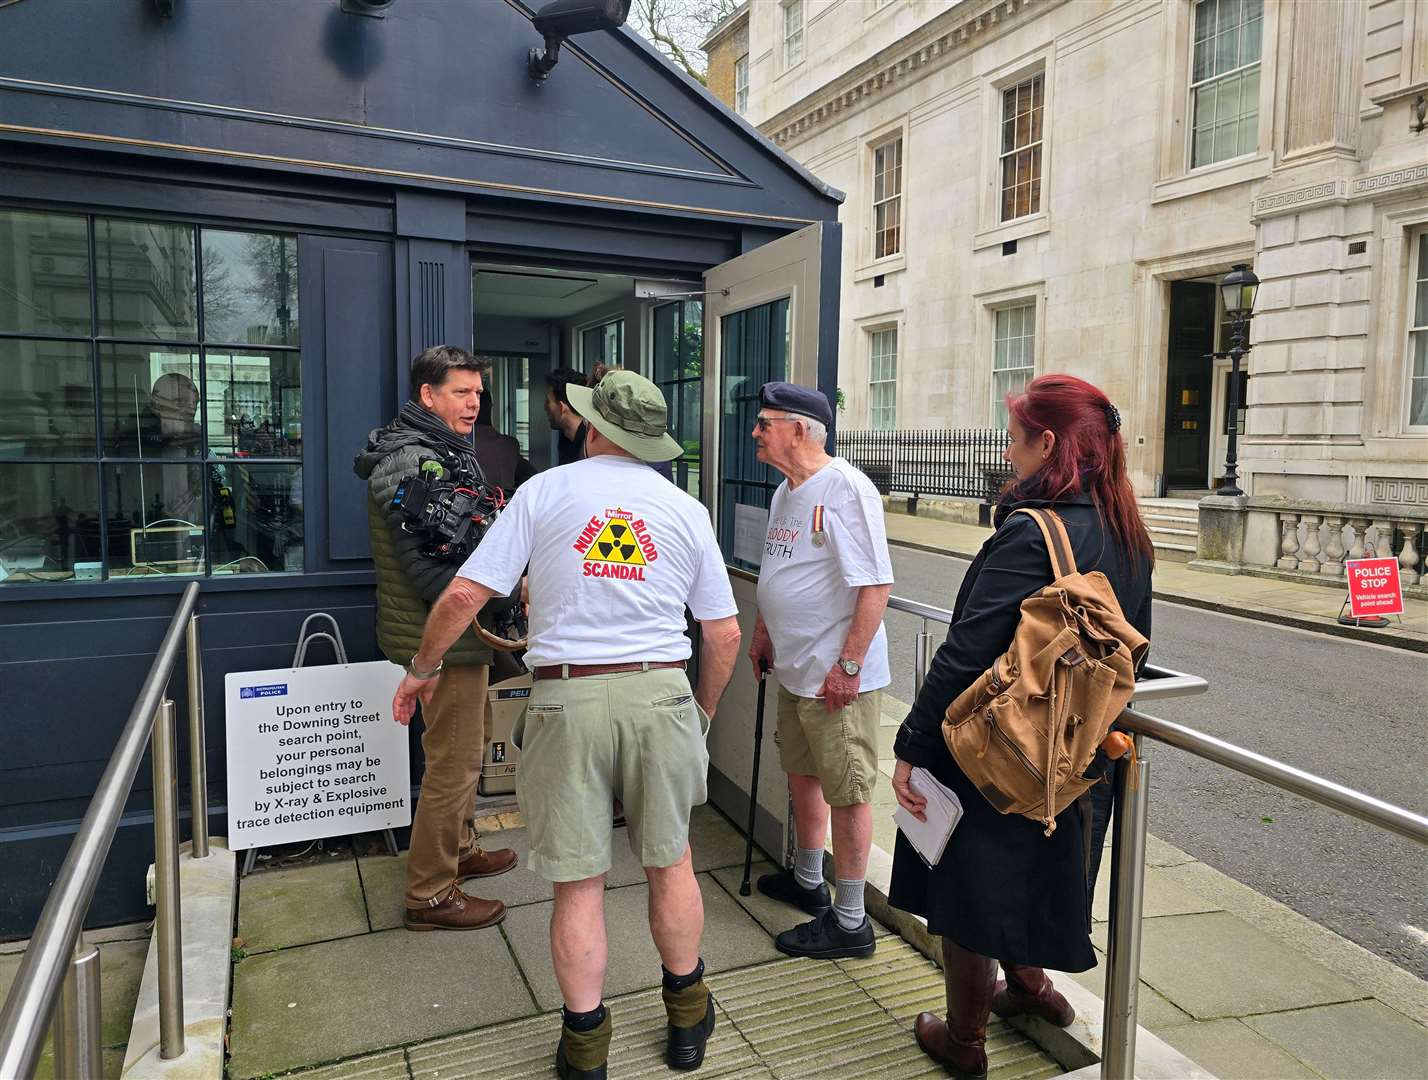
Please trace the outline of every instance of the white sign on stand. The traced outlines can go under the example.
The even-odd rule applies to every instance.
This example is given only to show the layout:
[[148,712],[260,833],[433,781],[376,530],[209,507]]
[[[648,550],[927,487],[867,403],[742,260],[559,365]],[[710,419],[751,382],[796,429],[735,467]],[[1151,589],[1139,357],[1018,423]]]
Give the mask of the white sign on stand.
[[768,513],[767,509],[750,505],[736,503],[734,507],[734,532],[733,553],[735,557],[754,566],[760,566],[763,558],[768,524]]
[[403,669],[386,661],[233,673],[225,677],[229,849],[238,850],[407,826],[411,821],[408,730],[393,721],[391,703]]

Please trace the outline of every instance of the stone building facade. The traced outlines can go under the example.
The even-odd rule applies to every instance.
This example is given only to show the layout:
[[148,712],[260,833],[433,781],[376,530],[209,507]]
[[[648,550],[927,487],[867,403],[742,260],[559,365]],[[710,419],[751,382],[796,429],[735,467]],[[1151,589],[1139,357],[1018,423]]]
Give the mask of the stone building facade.
[[[710,37],[710,70],[748,64],[747,119],[821,178],[846,192],[839,377],[845,398],[842,427],[973,428],[999,425],[1001,397],[1036,372],[1067,370],[1099,383],[1121,407],[1137,493],[1213,490],[1223,470],[1228,424],[1238,423],[1242,485],[1252,496],[1330,505],[1395,507],[1415,516],[1428,509],[1428,142],[1422,119],[1428,85],[1428,3],[1404,0],[755,0]],[[1237,263],[1250,263],[1262,280],[1238,418],[1228,414],[1229,363],[1206,355],[1229,346],[1213,283]]]

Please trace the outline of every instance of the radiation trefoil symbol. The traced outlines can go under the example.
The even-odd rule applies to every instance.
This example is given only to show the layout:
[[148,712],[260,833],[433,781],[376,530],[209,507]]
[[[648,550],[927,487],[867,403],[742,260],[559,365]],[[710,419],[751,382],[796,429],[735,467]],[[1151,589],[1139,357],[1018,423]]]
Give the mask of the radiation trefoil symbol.
[[645,565],[646,561],[628,522],[612,519],[607,522],[585,553],[585,560],[626,564],[631,565]]
[[645,581],[645,568],[659,556],[645,521],[630,512],[618,508],[605,511],[605,518],[591,517],[573,546],[584,562],[581,576],[638,581]]

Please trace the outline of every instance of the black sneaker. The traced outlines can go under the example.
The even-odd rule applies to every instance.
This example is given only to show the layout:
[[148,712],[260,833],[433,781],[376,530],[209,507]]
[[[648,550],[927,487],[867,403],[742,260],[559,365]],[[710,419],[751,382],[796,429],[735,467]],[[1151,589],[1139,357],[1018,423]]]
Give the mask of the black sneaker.
[[793,905],[810,915],[818,916],[832,907],[832,898],[827,882],[821,882],[817,888],[807,889],[800,884],[792,870],[784,869],[778,872],[760,876],[757,881],[757,888],[763,894],[773,899]]
[[834,912],[830,909],[811,921],[784,932],[775,938],[775,947],[786,955],[820,959],[857,958],[871,956],[875,949],[874,935],[870,920],[865,916],[861,927],[851,931],[843,929]]
[[713,999],[710,995],[704,1019],[692,1027],[676,1027],[669,1024],[666,1057],[667,1065],[678,1070],[693,1070],[699,1068],[704,1059],[707,1040],[715,1025],[715,1008]]

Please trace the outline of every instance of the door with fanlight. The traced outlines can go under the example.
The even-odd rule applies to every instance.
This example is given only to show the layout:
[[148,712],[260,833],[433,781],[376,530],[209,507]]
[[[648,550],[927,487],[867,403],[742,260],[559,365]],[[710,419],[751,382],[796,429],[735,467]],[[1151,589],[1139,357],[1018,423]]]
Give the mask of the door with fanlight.
[[[756,609],[755,587],[765,541],[769,502],[782,476],[757,460],[751,434],[759,407],[759,388],[768,381],[788,381],[817,387],[834,397],[839,237],[837,223],[820,223],[763,245],[705,273],[702,489],[730,572],[746,645],[751,638]],[[757,682],[742,654],[709,736],[711,799],[729,814],[747,815]],[[756,835],[760,845],[777,858],[785,855],[788,809],[787,788],[773,743],[773,681],[770,677]]]

